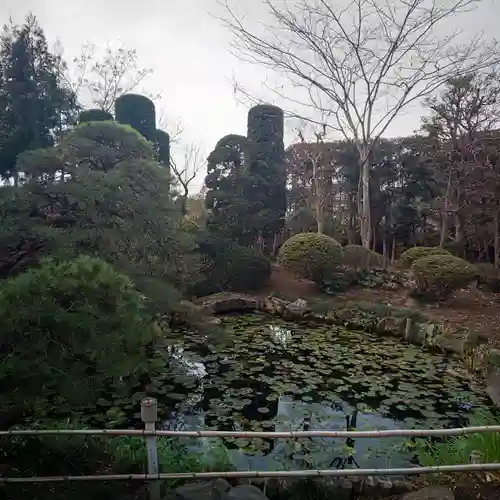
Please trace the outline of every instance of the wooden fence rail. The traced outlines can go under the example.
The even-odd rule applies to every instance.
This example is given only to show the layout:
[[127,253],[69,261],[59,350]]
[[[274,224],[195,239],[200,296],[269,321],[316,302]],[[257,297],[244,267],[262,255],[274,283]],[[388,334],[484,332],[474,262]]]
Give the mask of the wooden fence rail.
[[111,436],[144,436],[148,461],[148,474],[116,474],[72,476],[20,477],[0,477],[0,483],[50,483],[92,481],[149,481],[150,500],[160,500],[160,481],[174,479],[253,478],[290,477],[335,477],[358,476],[411,475],[452,472],[493,471],[500,470],[500,463],[480,464],[476,453],[469,464],[420,467],[375,469],[346,469],[271,471],[246,471],[183,473],[163,473],[159,472],[156,441],[156,437],[213,438],[249,438],[294,439],[318,437],[327,438],[356,438],[417,437],[439,437],[458,436],[475,433],[500,432],[500,426],[482,426],[446,429],[407,430],[403,429],[372,431],[301,431],[279,432],[205,431],[184,431],[158,430],[154,427],[157,421],[157,401],[151,397],[141,401],[141,418],[145,426],[144,430],[124,429],[63,429],[17,430],[0,431],[0,437],[64,435]]

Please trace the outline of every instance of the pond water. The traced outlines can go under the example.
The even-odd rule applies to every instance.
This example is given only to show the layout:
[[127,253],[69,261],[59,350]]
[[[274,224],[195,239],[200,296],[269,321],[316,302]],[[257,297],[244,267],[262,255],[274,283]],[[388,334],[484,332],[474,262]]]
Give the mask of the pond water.
[[[188,430],[199,429],[275,431],[304,430],[344,430],[349,426],[358,430],[413,428],[439,428],[464,424],[473,408],[488,406],[488,401],[471,384],[462,370],[459,362],[392,339],[332,326],[307,325],[287,322],[259,314],[224,316],[223,323],[228,333],[226,341],[220,346],[212,346],[203,338],[184,331],[182,339],[169,347],[169,354],[181,370],[191,389],[180,383],[176,387],[180,401],[165,427]],[[223,440],[237,468],[272,469],[307,467],[329,468],[336,467],[396,467],[409,465],[414,459],[414,453],[407,449],[407,440],[399,438],[345,440],[315,438],[299,440],[230,439]]]

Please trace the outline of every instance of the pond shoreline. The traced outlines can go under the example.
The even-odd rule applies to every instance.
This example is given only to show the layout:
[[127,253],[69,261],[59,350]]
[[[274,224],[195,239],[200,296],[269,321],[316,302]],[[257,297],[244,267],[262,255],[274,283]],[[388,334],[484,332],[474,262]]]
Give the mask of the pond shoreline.
[[[412,344],[439,350],[446,354],[459,357],[465,352],[472,350],[480,345],[483,339],[474,334],[450,331],[439,323],[422,321],[412,318],[410,314],[404,315],[391,314],[388,307],[389,314],[384,316],[363,314],[352,308],[330,308],[330,310],[316,311],[311,308],[306,300],[287,301],[272,294],[265,297],[229,292],[221,292],[216,294],[203,297],[197,300],[197,304],[205,314],[215,315],[239,312],[262,312],[288,320],[297,321],[311,321],[327,324],[342,326],[349,329],[353,329],[400,338]],[[402,310],[394,308],[394,312]]]

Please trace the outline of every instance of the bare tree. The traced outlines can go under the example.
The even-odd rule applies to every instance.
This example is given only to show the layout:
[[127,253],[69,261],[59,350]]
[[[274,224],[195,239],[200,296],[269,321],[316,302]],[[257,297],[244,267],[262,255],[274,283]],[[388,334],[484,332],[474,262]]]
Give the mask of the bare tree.
[[238,15],[229,5],[229,0],[222,0],[225,12],[222,20],[234,35],[233,48],[236,54],[244,60],[262,65],[285,79],[273,88],[267,88],[299,110],[303,117],[336,130],[356,144],[361,179],[358,200],[362,243],[369,249],[372,237],[370,194],[371,153],[374,146],[400,112],[442,86],[451,75],[458,76],[487,68],[499,61],[499,46],[496,42],[486,43],[479,34],[462,44],[460,31],[450,31],[449,21],[457,14],[467,12],[475,6],[478,0],[348,0],[340,5],[335,5],[333,0],[262,0],[272,18],[269,23],[252,27],[244,16]]
[[314,131],[315,142],[306,142],[303,131],[299,129],[298,134],[300,143],[292,146],[289,151],[289,163],[292,185],[300,182],[303,193],[303,201],[314,214],[318,233],[323,234],[324,230],[326,214],[331,215],[330,207],[332,203],[333,195],[332,177],[333,173],[333,159],[329,145],[325,143],[326,127],[321,128],[323,129]]
[[[121,45],[115,47],[108,43],[103,50],[98,50],[94,44],[88,43],[82,47],[80,55],[73,59],[72,72],[67,75],[67,79],[71,87],[76,94],[91,102],[95,106],[102,110],[110,112],[114,105],[115,100],[122,95],[138,88],[148,75],[152,74],[152,68],[142,68],[139,64],[137,53],[135,49],[128,49]],[[150,96],[152,98],[159,98],[159,96]]]
[[206,155],[204,155],[200,144],[193,143],[189,144],[186,144],[182,147],[181,160],[178,162],[171,158],[171,171],[175,177],[182,191],[180,195],[181,201],[181,207],[184,214],[185,212],[187,199],[189,195],[189,190],[192,183],[200,172],[205,168],[206,162]]

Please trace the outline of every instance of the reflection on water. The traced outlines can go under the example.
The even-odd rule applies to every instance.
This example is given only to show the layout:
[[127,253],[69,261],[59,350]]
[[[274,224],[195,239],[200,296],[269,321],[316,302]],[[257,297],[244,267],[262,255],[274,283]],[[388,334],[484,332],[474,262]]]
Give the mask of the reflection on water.
[[292,334],[291,330],[282,326],[278,325],[269,325],[269,329],[271,334],[271,337],[282,346],[286,347],[287,343],[291,338]]
[[[185,374],[196,378],[195,388],[185,391],[186,397],[176,408],[164,427],[181,430],[207,429],[253,431],[342,430],[350,427],[360,430],[372,430],[426,427],[442,427],[463,422],[471,408],[486,403],[461,379],[449,374],[460,369],[457,363],[436,355],[424,353],[419,348],[358,332],[350,332],[332,327],[308,327],[277,321],[270,325],[267,316],[243,315],[224,319],[230,331],[230,344],[213,350],[207,349],[206,342],[183,334],[183,343],[169,348],[169,353]],[[240,469],[263,469],[316,467],[320,468],[409,466],[413,454],[400,450],[405,438],[343,440],[327,438],[296,439],[224,439],[234,464]]]
[[203,363],[196,361],[195,362],[191,353],[185,351],[185,348],[179,345],[170,345],[165,348],[171,359],[178,363],[186,374],[198,378],[202,378],[207,375],[205,367]]

